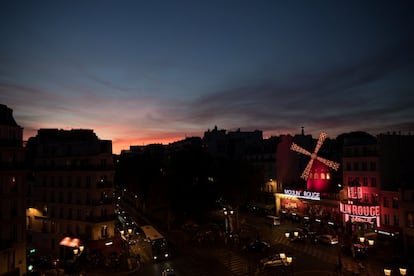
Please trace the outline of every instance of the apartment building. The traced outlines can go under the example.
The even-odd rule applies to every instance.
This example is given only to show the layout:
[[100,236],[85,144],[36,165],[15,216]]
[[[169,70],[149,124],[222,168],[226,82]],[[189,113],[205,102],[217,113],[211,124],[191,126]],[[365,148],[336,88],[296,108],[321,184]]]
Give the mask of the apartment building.
[[26,192],[26,172],[24,164],[23,128],[19,126],[13,118],[12,109],[0,104],[0,221],[1,225],[0,230],[0,275],[4,276],[19,275],[24,275],[26,274],[25,213],[26,200],[25,196]]
[[366,231],[373,227],[378,234],[389,237],[408,240],[401,236],[410,231],[403,231],[403,229],[409,230],[413,227],[408,226],[410,210],[405,210],[411,206],[410,202],[412,198],[404,194],[403,190],[413,190],[413,183],[410,179],[410,171],[413,164],[412,158],[414,143],[414,137],[410,135],[393,134],[381,134],[375,137],[367,134],[351,137],[346,140],[344,144],[343,171],[343,182],[347,191],[347,195],[342,204],[351,204],[352,206],[364,208],[366,206],[378,209],[380,214],[361,215],[344,213],[346,221],[353,225],[352,230],[359,230]]
[[[115,238],[114,187],[114,170],[112,150],[112,142],[107,140],[100,140],[92,130],[84,129],[61,130],[55,129],[40,129],[35,137],[30,138],[27,144],[27,155],[31,169],[29,198],[27,212],[28,246],[34,249],[42,255],[46,254],[54,258],[62,260],[73,258],[74,249],[81,247],[91,251],[104,249],[106,244],[111,244],[110,240]],[[66,243],[67,239],[76,242]]]

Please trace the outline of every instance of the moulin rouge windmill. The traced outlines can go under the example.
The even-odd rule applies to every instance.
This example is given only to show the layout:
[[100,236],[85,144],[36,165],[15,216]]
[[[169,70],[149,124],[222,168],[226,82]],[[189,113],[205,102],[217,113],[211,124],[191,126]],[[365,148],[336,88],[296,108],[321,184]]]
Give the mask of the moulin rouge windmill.
[[317,156],[317,154],[323,143],[327,137],[326,133],[322,132],[319,137],[317,144],[313,153],[311,153],[294,143],[292,143],[291,148],[291,150],[295,151],[302,154],[309,156],[311,158],[303,172],[301,176],[301,178],[307,181],[309,177],[309,175],[315,159],[319,161],[329,167],[335,170],[335,171],[338,170],[340,164],[336,162]]

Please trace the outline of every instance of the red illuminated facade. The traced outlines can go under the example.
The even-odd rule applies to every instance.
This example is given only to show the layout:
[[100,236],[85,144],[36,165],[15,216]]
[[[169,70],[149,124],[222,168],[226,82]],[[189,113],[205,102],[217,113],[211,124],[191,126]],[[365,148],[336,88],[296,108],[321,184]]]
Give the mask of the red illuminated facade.
[[331,176],[330,168],[325,165],[317,160],[315,160],[312,167],[307,180],[307,190],[312,191],[317,191],[319,192],[328,191],[330,187],[329,188]]
[[[276,162],[277,166],[278,183],[283,183],[284,189],[275,194],[276,202],[276,211],[284,216],[290,217],[297,220],[302,220],[312,222],[319,222],[322,224],[334,226],[336,228],[341,226],[342,220],[339,208],[339,184],[338,173],[334,170],[340,165],[332,160],[338,159],[333,157],[337,151],[331,145],[331,141],[327,139],[327,135],[321,135],[317,141],[309,135],[305,135],[302,131],[302,135],[290,136],[282,136],[277,149],[277,158]],[[313,154],[309,153],[314,149]],[[328,165],[334,165],[334,168]],[[324,158],[318,156],[324,156]]]

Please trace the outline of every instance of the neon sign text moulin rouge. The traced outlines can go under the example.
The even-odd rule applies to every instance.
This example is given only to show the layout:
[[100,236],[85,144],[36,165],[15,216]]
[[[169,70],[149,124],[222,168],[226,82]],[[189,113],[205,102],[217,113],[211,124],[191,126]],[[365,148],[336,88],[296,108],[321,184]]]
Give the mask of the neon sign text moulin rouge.
[[342,213],[356,216],[375,217],[379,217],[380,215],[380,207],[378,206],[371,206],[357,205],[342,203],[340,203],[340,210]]
[[318,192],[313,192],[297,190],[284,189],[284,194],[287,195],[295,196],[295,197],[307,199],[316,200],[320,200],[320,193]]

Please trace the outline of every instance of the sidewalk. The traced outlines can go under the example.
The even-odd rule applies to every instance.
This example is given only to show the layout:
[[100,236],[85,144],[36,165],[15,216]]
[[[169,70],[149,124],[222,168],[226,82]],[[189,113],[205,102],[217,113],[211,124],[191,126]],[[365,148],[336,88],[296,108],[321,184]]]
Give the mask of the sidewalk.
[[110,268],[102,266],[101,267],[89,268],[81,270],[79,273],[69,274],[65,273],[64,269],[52,269],[43,271],[38,275],[43,276],[53,276],[57,275],[64,276],[70,275],[70,276],[74,275],[79,276],[89,276],[112,275],[131,275],[135,272],[139,270],[140,264],[136,262],[135,258],[130,257],[124,262],[122,262],[121,266],[116,268]]

